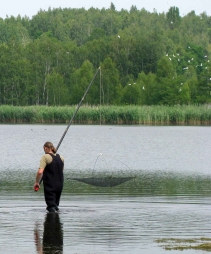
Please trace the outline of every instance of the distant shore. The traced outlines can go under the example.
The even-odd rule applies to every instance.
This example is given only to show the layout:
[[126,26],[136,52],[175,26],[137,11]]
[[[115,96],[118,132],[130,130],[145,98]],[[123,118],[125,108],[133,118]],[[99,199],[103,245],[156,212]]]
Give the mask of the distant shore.
[[[136,106],[132,105],[122,106],[89,106],[85,105],[80,108],[74,119],[73,124],[114,124],[155,125],[211,125],[211,105],[187,105],[179,106],[181,105],[169,106]],[[60,123],[61,124],[68,123],[72,117],[77,107],[78,106],[64,106],[60,107],[52,106],[14,106],[2,105],[0,108],[0,123],[31,123],[56,124]]]

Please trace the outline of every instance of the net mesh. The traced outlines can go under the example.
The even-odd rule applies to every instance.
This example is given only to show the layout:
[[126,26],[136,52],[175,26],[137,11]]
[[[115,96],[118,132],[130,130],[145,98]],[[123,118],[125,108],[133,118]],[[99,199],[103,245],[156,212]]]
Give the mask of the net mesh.
[[118,159],[117,159],[113,157],[105,157],[101,152],[97,157],[93,158],[89,157],[85,158],[81,161],[74,167],[75,175],[70,179],[77,181],[87,184],[100,187],[111,187],[119,185],[124,183],[130,180],[135,177],[129,175],[131,171],[129,167]]

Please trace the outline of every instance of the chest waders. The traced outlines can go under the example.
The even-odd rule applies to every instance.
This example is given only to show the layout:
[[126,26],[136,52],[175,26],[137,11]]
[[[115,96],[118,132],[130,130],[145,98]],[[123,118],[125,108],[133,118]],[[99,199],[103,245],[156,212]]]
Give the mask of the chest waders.
[[44,171],[43,173],[43,177],[44,191],[45,199],[47,206],[47,210],[51,209],[52,208],[56,208],[59,206],[60,198],[62,192],[64,179],[63,176],[63,168],[64,164],[59,155],[58,154],[54,155],[53,154],[49,154],[52,158],[52,162],[46,166]]

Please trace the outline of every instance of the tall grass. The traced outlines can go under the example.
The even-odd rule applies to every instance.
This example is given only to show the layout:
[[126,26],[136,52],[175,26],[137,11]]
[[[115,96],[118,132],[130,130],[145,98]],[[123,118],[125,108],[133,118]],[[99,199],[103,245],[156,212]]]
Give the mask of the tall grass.
[[[81,107],[75,117],[73,123],[82,124],[124,124],[169,125],[211,125],[211,105],[200,105],[202,106],[193,105],[181,106],[177,105],[175,106],[103,106],[81,106]],[[3,123],[68,123],[76,110],[76,106],[53,107],[41,106],[29,106],[25,107],[4,105],[0,107],[0,122]]]

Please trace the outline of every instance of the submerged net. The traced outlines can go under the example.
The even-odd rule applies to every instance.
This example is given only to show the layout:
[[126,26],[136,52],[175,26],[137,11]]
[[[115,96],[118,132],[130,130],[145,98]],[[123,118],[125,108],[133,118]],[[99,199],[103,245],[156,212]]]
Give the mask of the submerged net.
[[[71,180],[73,180],[94,186],[101,187],[113,187],[124,183],[134,178],[134,177],[129,175],[131,171],[127,165],[113,157],[109,157],[109,159],[105,159],[105,157],[100,153],[95,160],[94,162],[90,157],[80,162],[76,165],[75,170],[75,171],[80,173],[76,176],[71,178]],[[93,168],[89,168],[91,167],[86,165],[89,164],[94,165]]]
[[74,180],[85,183],[91,185],[101,187],[111,187],[119,185],[128,181],[132,179],[134,177],[88,177],[84,178],[72,178],[72,180]]

